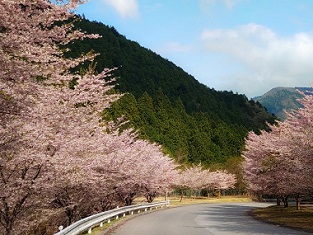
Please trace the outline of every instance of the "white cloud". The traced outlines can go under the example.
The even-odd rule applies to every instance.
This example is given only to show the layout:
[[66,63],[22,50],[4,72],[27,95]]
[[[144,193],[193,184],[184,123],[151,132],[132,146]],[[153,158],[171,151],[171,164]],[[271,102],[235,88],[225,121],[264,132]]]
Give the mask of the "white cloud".
[[271,30],[263,26],[255,24],[247,24],[239,27],[235,29],[227,30],[220,29],[216,30],[204,30],[201,37],[204,43],[205,49],[210,52],[219,53],[223,54],[226,58],[231,58],[234,63],[238,63],[242,68],[234,74],[230,74],[223,82],[224,88],[252,95],[262,94],[275,86],[308,86],[313,80],[313,68],[312,64],[313,58],[313,33],[300,33],[287,37],[280,37]]
[[118,13],[122,18],[134,18],[138,16],[139,14],[139,9],[137,0],[101,0],[103,1],[107,4],[111,5]]

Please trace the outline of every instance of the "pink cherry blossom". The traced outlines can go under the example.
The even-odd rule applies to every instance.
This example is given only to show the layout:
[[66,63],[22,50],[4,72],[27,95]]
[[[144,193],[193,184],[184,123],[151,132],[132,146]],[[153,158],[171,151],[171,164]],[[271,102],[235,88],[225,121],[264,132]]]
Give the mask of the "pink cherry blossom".
[[284,199],[286,207],[288,197],[295,196],[299,208],[300,195],[312,195],[312,178],[313,174],[312,167],[312,134],[313,100],[312,96],[303,94],[304,98],[300,100],[303,107],[287,115],[287,119],[276,126],[271,126],[271,132],[264,132],[260,135],[250,133],[246,141],[246,148],[243,155],[245,159],[244,165],[245,179],[249,189],[253,192],[259,195],[273,195]]

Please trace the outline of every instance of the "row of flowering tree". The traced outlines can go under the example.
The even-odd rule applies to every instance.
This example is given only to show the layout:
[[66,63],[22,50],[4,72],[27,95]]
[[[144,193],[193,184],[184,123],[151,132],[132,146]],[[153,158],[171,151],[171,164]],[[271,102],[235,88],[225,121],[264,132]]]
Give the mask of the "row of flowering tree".
[[[73,74],[76,67],[87,60],[92,60],[95,55],[87,54],[77,58],[64,58],[64,48],[71,41],[86,38],[97,38],[97,35],[86,35],[72,28],[71,23],[61,23],[73,16],[72,12],[81,1],[58,1],[38,0],[30,1],[0,0],[0,7],[0,103],[0,138],[0,225],[2,234],[22,234],[30,228],[36,229],[50,222],[54,229],[61,224],[65,226],[76,220],[95,212],[111,208],[117,204],[130,204],[136,195],[142,193],[152,200],[156,193],[164,191],[170,186],[175,178],[176,166],[170,158],[163,154],[160,146],[137,138],[136,132],[131,129],[120,131],[118,124],[110,123],[105,126],[101,120],[102,111],[121,96],[108,93],[112,89],[111,69],[105,69],[99,74],[94,74],[91,67]],[[74,81],[75,86],[69,86]]]
[[229,189],[235,187],[236,179],[235,175],[231,174],[226,171],[220,171],[222,170],[215,171],[211,171],[208,169],[203,169],[202,165],[197,165],[192,167],[187,168],[181,171],[178,177],[176,183],[176,190],[180,192],[181,201],[183,197],[186,190],[191,190],[194,192],[198,192],[201,190],[206,190],[207,192],[217,190],[219,197],[221,190]]
[[83,0],[0,0],[0,159],[0,234],[26,234],[31,230],[36,234],[52,234],[59,225],[66,226],[74,221],[94,213],[112,208],[118,205],[130,205],[137,195],[144,195],[150,203],[157,194],[167,192],[183,176],[177,170],[177,165],[164,153],[159,145],[138,139],[136,131],[132,129],[120,130],[123,120],[118,123],[104,123],[101,117],[104,109],[110,107],[111,103],[119,99],[121,95],[111,94],[112,82],[111,69],[104,69],[100,74],[95,74],[91,66],[76,72],[76,68],[87,60],[92,61],[96,55],[89,53],[76,58],[64,58],[65,47],[74,40],[99,37],[95,35],[86,35],[78,30],[74,30],[69,20],[73,18],[73,12]]
[[243,154],[245,160],[244,164],[245,180],[249,189],[258,195],[263,195],[274,196],[283,200],[285,206],[288,206],[288,197],[294,196],[297,203],[297,207],[299,210],[301,196],[313,196],[313,103],[313,95],[304,95],[304,99],[299,100],[303,107],[289,114],[286,120],[271,127],[271,132],[262,131],[261,135],[257,135],[253,132],[249,133],[246,143],[246,148]]

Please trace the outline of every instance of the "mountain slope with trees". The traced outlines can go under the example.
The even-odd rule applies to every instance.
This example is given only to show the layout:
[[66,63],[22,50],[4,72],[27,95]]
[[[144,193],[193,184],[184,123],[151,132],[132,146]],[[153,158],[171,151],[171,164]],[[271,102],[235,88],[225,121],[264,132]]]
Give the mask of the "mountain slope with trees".
[[264,95],[253,98],[256,102],[260,102],[268,111],[268,112],[273,114],[282,120],[286,120],[286,112],[290,112],[299,108],[303,106],[297,101],[302,98],[303,98],[303,95],[299,92],[302,92],[306,94],[312,93],[313,90],[312,87],[276,87],[265,93]]
[[201,162],[205,166],[211,166],[215,164],[224,164],[228,158],[240,156],[246,134],[251,130],[258,131],[267,128],[266,122],[274,123],[276,117],[269,114],[261,104],[252,100],[248,100],[244,95],[235,94],[231,91],[217,91],[200,83],[196,79],[174,64],[148,49],[147,49],[119,34],[114,27],[110,27],[98,22],[92,22],[82,18],[81,21],[76,22],[76,27],[88,33],[96,33],[101,35],[101,39],[80,41],[73,44],[68,56],[74,57],[79,55],[83,52],[94,51],[100,54],[95,60],[93,65],[97,71],[104,67],[118,67],[114,75],[118,77],[117,81],[116,92],[127,93],[122,99],[111,107],[110,111],[106,112],[106,117],[113,119],[125,114],[131,125],[139,129],[141,137],[161,144],[166,152],[181,163],[188,164]]

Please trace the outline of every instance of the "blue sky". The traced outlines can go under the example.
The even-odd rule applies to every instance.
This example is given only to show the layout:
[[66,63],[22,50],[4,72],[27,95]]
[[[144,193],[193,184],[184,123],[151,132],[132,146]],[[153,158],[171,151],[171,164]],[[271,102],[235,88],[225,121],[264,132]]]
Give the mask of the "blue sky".
[[217,90],[227,90],[244,94],[249,98],[263,94],[275,86],[310,86],[313,81],[313,0],[307,0],[91,0],[78,8],[77,13],[84,14],[87,19],[98,21],[110,26],[114,26],[119,33],[173,62],[202,83]]

